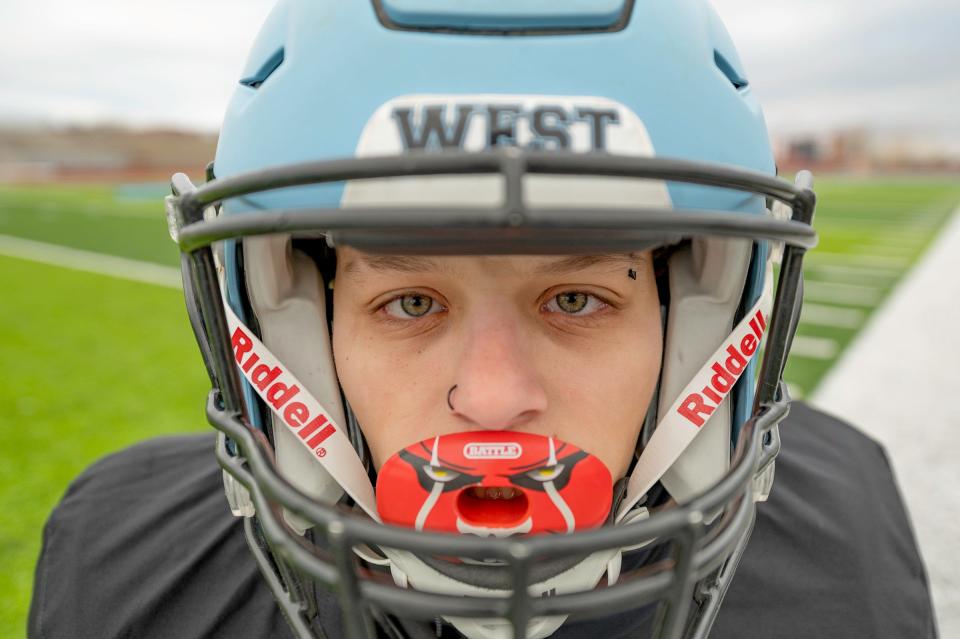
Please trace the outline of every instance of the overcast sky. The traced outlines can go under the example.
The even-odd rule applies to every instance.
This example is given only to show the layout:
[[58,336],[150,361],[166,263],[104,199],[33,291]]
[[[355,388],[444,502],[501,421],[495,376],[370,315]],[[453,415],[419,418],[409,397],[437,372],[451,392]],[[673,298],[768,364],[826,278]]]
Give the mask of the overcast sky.
[[[0,12],[0,121],[95,122],[115,120],[136,125],[172,125],[215,130],[237,79],[249,45],[274,0],[2,0]],[[771,129],[777,133],[812,132],[852,126],[917,134],[943,143],[960,154],[960,29],[960,0],[713,0],[736,41],[752,84],[763,103]]]

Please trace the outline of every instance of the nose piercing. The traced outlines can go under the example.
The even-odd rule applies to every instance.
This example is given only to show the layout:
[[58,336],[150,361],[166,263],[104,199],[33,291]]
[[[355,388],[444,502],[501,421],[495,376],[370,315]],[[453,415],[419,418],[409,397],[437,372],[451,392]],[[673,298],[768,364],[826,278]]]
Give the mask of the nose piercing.
[[456,389],[458,385],[453,385],[449,390],[446,397],[447,404],[451,411],[455,411],[454,407],[453,407],[451,398],[453,393]]

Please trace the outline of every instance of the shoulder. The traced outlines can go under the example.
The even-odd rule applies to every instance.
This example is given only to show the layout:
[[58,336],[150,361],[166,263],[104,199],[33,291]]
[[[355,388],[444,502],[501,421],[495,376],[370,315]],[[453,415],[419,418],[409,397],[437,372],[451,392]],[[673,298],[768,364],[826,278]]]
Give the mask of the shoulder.
[[927,579],[908,517],[883,447],[852,426],[798,402],[793,404],[790,416],[779,426],[783,447],[776,461],[776,479],[768,502],[759,505],[755,529],[718,617],[712,637],[743,637],[743,628],[754,628],[758,637],[842,636],[849,639],[874,637],[935,638],[936,632]]
[[241,521],[230,515],[222,489],[221,475],[213,454],[214,436],[206,434],[160,438],[144,442],[96,462],[73,482],[47,522],[40,559],[37,565],[28,629],[30,637],[165,637],[288,636],[285,624],[246,547]]

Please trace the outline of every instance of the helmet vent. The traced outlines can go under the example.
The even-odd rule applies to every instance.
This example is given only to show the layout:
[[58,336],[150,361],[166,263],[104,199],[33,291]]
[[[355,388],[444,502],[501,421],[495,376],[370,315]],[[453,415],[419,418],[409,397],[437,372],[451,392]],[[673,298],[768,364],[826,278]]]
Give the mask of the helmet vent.
[[622,31],[628,23],[635,0],[565,0],[561,2],[550,2],[542,0],[459,0],[455,2],[431,0],[371,0],[381,24],[389,29],[441,33],[455,33],[471,35],[525,36],[595,33]]
[[737,91],[746,88],[749,84],[747,80],[723,55],[719,50],[714,50],[714,60],[717,67],[729,81]]
[[282,47],[273,52],[254,74],[240,80],[240,84],[257,90],[280,66],[284,60],[284,48]]

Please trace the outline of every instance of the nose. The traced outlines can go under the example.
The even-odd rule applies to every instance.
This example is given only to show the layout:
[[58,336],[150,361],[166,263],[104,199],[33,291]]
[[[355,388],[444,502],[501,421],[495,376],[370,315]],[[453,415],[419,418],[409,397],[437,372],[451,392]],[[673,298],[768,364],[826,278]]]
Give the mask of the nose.
[[494,430],[514,428],[533,421],[547,409],[547,397],[536,370],[535,362],[528,351],[529,339],[524,339],[519,318],[491,316],[479,319],[466,328],[467,334],[454,381],[458,384],[449,397],[453,415],[473,430]]

